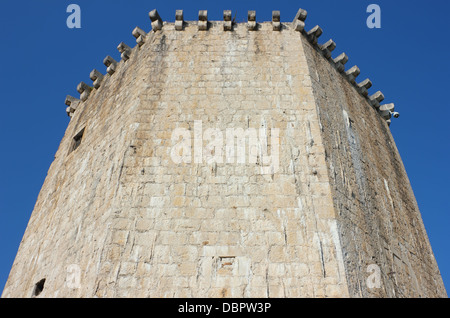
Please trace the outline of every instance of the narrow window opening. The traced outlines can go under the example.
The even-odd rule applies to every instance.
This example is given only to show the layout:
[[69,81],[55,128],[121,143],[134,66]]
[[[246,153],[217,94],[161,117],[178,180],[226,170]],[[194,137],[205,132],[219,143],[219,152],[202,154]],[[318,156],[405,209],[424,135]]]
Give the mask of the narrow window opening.
[[44,278],[35,284],[33,292],[33,296],[35,297],[39,295],[43,291],[44,287],[44,286],[46,279]]
[[83,128],[80,132],[75,135],[72,141],[72,145],[70,151],[71,152],[77,149],[80,145],[83,137],[84,131],[85,129]]

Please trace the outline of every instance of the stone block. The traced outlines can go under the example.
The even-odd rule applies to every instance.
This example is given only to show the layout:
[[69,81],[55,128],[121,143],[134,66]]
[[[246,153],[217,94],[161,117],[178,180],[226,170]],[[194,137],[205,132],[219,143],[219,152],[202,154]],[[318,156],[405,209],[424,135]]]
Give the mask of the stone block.
[[184,25],[184,21],[183,10],[176,10],[175,21],[175,30],[179,31],[183,30]]
[[132,50],[130,47],[123,42],[121,42],[118,46],[117,48],[121,55],[122,60],[127,61],[130,57]]
[[248,19],[247,26],[248,30],[255,31],[257,27],[256,18],[256,11],[252,10],[249,10],[248,13]]
[[111,75],[112,75],[115,73],[118,63],[118,62],[114,60],[111,56],[107,55],[103,61],[104,64],[107,68],[107,73]]
[[132,31],[132,35],[136,38],[136,41],[139,47],[141,47],[145,42],[145,41],[147,34],[145,31],[138,27],[137,27]]
[[308,40],[314,45],[316,45],[318,41],[318,38],[322,35],[323,31],[320,26],[317,25],[314,27],[309,31],[307,33]]
[[281,31],[280,11],[272,11],[272,27],[274,31]]
[[93,86],[96,90],[97,89],[100,87],[102,80],[103,82],[104,76],[104,75],[97,70],[95,69],[93,70],[92,70],[90,74],[90,78],[93,82]]
[[292,26],[294,30],[301,32],[304,30],[305,25],[305,21],[307,17],[307,11],[303,9],[299,9],[292,23]]
[[231,10],[224,10],[223,13],[224,24],[223,25],[224,31],[232,31],[232,14]]
[[198,26],[198,30],[204,31],[208,30],[208,17],[207,10],[200,10],[199,13]]
[[152,31],[156,32],[157,31],[161,30],[163,25],[163,22],[156,9],[153,10],[149,12],[149,16],[151,21]]

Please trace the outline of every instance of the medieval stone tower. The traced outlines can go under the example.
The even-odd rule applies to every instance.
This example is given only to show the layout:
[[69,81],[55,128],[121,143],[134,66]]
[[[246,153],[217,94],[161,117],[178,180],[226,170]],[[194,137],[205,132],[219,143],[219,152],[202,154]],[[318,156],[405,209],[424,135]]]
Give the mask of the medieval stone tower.
[[207,11],[200,11],[198,21],[184,21],[182,10],[176,12],[175,22],[163,22],[156,10],[150,12],[151,32],[137,28],[132,32],[138,43],[133,49],[122,42],[118,47],[122,58],[120,62],[108,56],[104,60],[106,74],[96,70],[91,73],[92,87],[82,82],[78,87],[80,98],[66,97],[67,112],[71,119],[40,193],[4,290],[2,297],[447,297],[446,292],[405,170],[389,129],[391,116],[397,117],[393,104],[380,105],[384,98],[382,92],[370,93],[371,80],[357,81],[359,67],[346,67],[347,54],[332,56],[334,41],[320,42],[321,27],[305,28],[306,11],[299,9],[292,22],[280,22],[280,12],[273,10],[272,21],[258,23],[254,11],[248,12],[248,23],[234,23],[230,11],[224,11],[224,21],[208,21]]

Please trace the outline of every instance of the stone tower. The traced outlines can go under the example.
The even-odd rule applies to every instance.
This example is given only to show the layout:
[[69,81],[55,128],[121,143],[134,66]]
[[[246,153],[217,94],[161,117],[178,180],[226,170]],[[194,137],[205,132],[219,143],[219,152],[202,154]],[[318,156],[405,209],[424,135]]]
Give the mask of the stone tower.
[[198,21],[184,21],[182,10],[176,12],[175,22],[163,22],[155,9],[149,13],[152,30],[147,32],[138,27],[131,32],[138,42],[134,49],[120,42],[121,62],[105,57],[106,75],[94,69],[91,74],[92,86],[82,82],[77,86],[81,98],[66,97],[67,112],[71,119],[39,195],[3,293],[2,297],[447,297],[446,292],[406,173],[389,128],[391,116],[397,117],[393,104],[380,105],[384,98],[381,92],[370,94],[371,80],[356,81],[360,71],[357,66],[346,68],[347,54],[331,57],[336,45],[332,40],[320,43],[321,27],[305,28],[307,12],[300,8],[292,22],[280,23],[280,12],[273,10],[272,21],[257,23],[255,11],[248,12],[248,23],[234,23],[230,11],[224,11],[224,21],[208,21],[207,11],[200,11]]

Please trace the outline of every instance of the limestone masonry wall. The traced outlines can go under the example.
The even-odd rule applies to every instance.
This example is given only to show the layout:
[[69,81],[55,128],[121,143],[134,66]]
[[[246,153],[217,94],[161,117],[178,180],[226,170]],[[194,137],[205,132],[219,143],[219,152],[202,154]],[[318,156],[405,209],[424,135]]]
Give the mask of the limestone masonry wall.
[[[138,44],[133,48],[121,42],[118,47],[122,61],[116,61],[108,55],[104,60],[106,74],[92,70],[93,87],[82,82],[77,88],[81,98],[66,97],[67,112],[71,119],[38,198],[2,296],[9,297],[369,297],[447,296],[410,186],[388,126],[395,107],[380,104],[384,97],[380,92],[369,96],[370,81],[354,82],[360,71],[354,67],[345,72],[346,54],[333,59],[334,42],[316,43],[323,30],[317,27],[305,32],[306,11],[299,10],[292,23],[281,23],[279,12],[274,11],[272,22],[257,23],[255,11],[249,11],[249,23],[233,23],[230,11],[224,11],[224,21],[208,21],[206,11],[199,11],[199,21],[183,21],[183,11],[177,10],[174,24],[163,21],[155,9],[149,13],[153,31],[147,32],[137,27],[132,33]],[[263,147],[257,149],[255,162],[249,159],[253,149],[245,144],[245,162],[230,160],[228,147],[210,147],[209,133],[213,132],[215,142],[226,137],[229,129],[255,130],[266,144],[273,161],[267,162]],[[183,130],[193,152],[186,152],[181,163],[174,161],[174,132]],[[367,267],[376,263],[382,270],[382,288],[371,289],[366,286]],[[79,279],[73,284],[73,266],[78,269]],[[36,284],[44,279],[46,284],[36,293]],[[278,141],[279,155],[274,156]]]
[[[446,293],[420,214],[411,186],[394,141],[386,123],[376,114],[376,110],[368,105],[363,97],[355,93],[355,87],[323,58],[320,53],[306,41],[303,41],[312,80],[314,95],[316,102],[338,223],[350,295],[354,297],[446,297]],[[366,283],[367,275],[366,269],[371,264],[375,264],[381,268],[382,288],[368,288]]]

